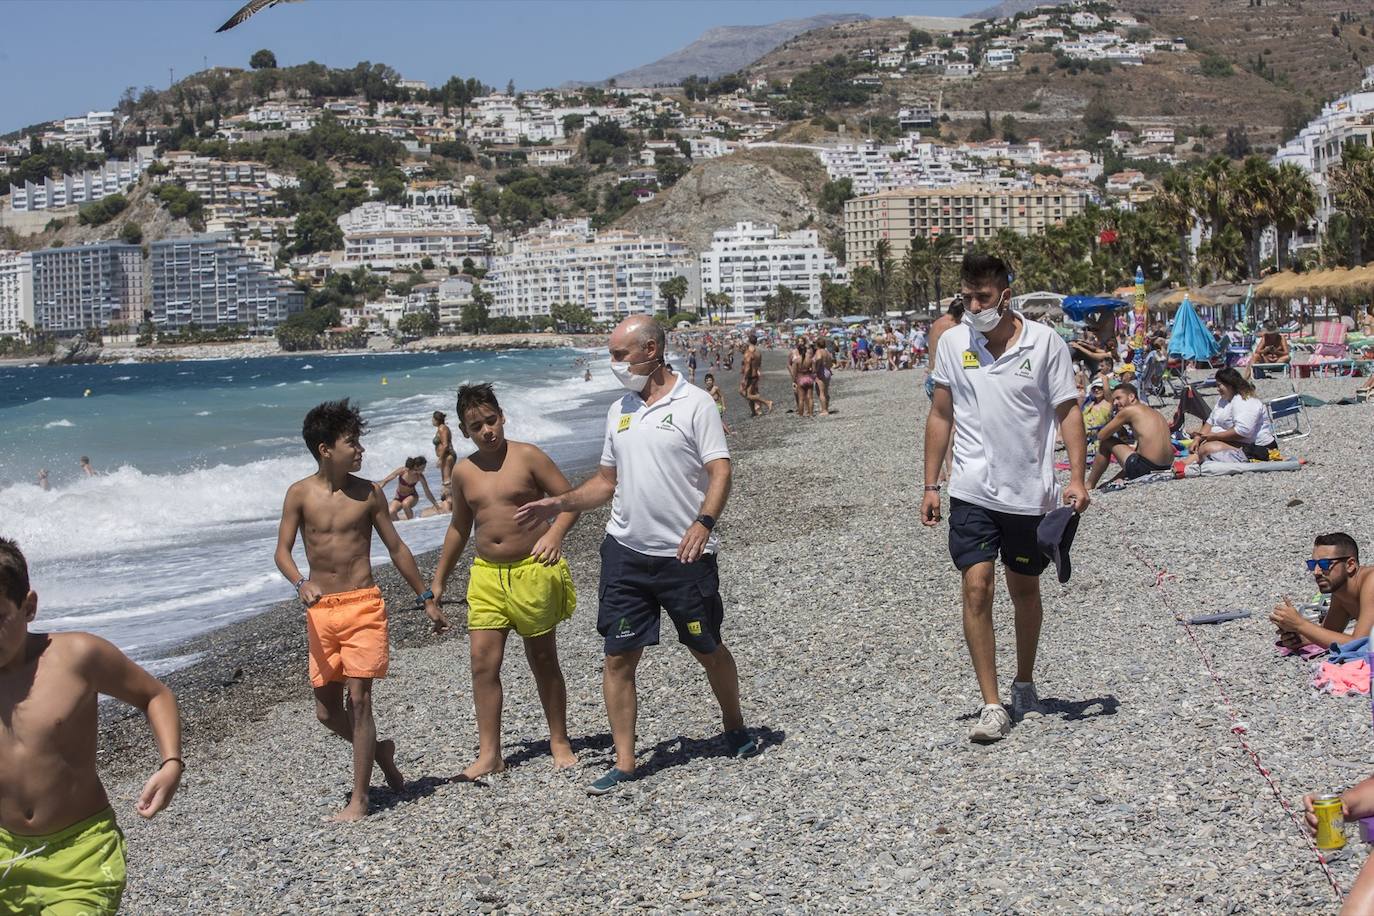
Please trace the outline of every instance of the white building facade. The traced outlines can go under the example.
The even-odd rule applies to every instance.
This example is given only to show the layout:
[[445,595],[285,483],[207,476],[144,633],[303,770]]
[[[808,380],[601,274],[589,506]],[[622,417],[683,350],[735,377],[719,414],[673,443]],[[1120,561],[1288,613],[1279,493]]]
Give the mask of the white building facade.
[[98,168],[76,173],[68,173],[57,179],[49,177],[38,183],[26,181],[23,186],[10,184],[10,208],[17,212],[33,212],[89,203],[125,190],[128,185],[135,183],[151,163],[151,159],[139,155],[130,161],[110,160]]
[[34,322],[31,255],[24,252],[0,250],[0,336],[17,337],[21,330],[21,324],[32,329]]
[[337,219],[344,236],[344,264],[348,267],[364,265],[376,270],[410,267],[428,257],[438,266],[460,266],[467,257],[479,266],[488,262],[491,245],[491,229],[478,223],[471,209],[448,206],[426,206],[404,207],[369,201]]
[[821,245],[816,230],[802,230],[781,234],[775,225],[740,222],[733,227],[716,231],[709,249],[700,254],[701,292],[731,295],[731,303],[721,317],[734,320],[755,317],[763,312],[765,300],[782,285],[806,299],[808,310],[814,315],[820,314],[823,274],[836,283],[847,283],[847,275],[834,256]]
[[271,332],[290,315],[304,308],[304,293],[255,258],[244,248],[220,236],[198,236],[167,239],[150,244],[151,296],[152,321],[162,330],[179,331],[193,324],[202,329],[238,325],[257,333]]

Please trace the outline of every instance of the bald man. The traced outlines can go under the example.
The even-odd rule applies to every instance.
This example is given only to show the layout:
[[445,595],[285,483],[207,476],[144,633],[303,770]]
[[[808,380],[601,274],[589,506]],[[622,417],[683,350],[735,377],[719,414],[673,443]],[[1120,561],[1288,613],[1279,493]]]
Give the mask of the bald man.
[[639,314],[623,320],[609,340],[612,371],[628,392],[610,407],[599,471],[572,492],[522,505],[516,517],[523,524],[540,524],[569,511],[585,512],[615,499],[602,547],[598,630],[604,639],[603,691],[615,746],[615,765],[587,788],[590,795],[605,795],[634,777],[637,704],[635,673],[645,647],[658,644],[662,610],[667,612],[681,641],[703,668],[721,709],[727,752],[740,759],[758,753],[758,741],[743,727],[736,662],[722,640],[723,605],[719,592],[715,528],[731,488],[731,464],[721,418],[711,397],[666,366],[664,330],[651,317]]

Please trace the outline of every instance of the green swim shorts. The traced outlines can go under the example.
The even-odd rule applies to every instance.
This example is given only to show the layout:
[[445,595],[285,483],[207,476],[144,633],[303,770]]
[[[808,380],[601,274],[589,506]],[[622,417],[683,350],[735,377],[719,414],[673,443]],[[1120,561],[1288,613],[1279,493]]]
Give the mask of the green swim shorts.
[[0,828],[0,914],[41,914],[45,916],[104,916],[118,912],[126,880],[125,840],[110,807],[95,815],[54,833],[40,836],[16,835]]

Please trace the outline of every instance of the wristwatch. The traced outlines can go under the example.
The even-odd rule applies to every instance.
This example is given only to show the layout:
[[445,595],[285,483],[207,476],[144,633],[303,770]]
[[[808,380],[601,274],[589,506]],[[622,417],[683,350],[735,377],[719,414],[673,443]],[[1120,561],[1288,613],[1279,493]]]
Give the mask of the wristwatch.
[[696,522],[699,523],[709,531],[713,531],[716,524],[716,519],[710,515],[702,514],[697,517]]
[[434,598],[433,590],[427,589],[424,593],[417,596],[416,601],[416,607],[423,607],[425,603]]
[[941,491],[941,485],[937,484],[924,484],[924,492],[937,492],[937,493]]

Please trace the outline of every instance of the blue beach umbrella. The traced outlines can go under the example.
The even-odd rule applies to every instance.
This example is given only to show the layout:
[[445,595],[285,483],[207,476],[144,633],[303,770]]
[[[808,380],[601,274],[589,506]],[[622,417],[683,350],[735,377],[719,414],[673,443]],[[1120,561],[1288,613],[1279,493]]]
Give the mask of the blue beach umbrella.
[[1190,300],[1185,297],[1176,314],[1171,329],[1169,347],[1169,354],[1196,361],[1209,360],[1218,348],[1217,342],[1195,311]]
[[1109,312],[1127,308],[1128,304],[1125,300],[1109,297],[1081,296],[1068,296],[1063,299],[1061,306],[1063,312],[1075,321],[1084,321],[1093,313],[1105,311]]

